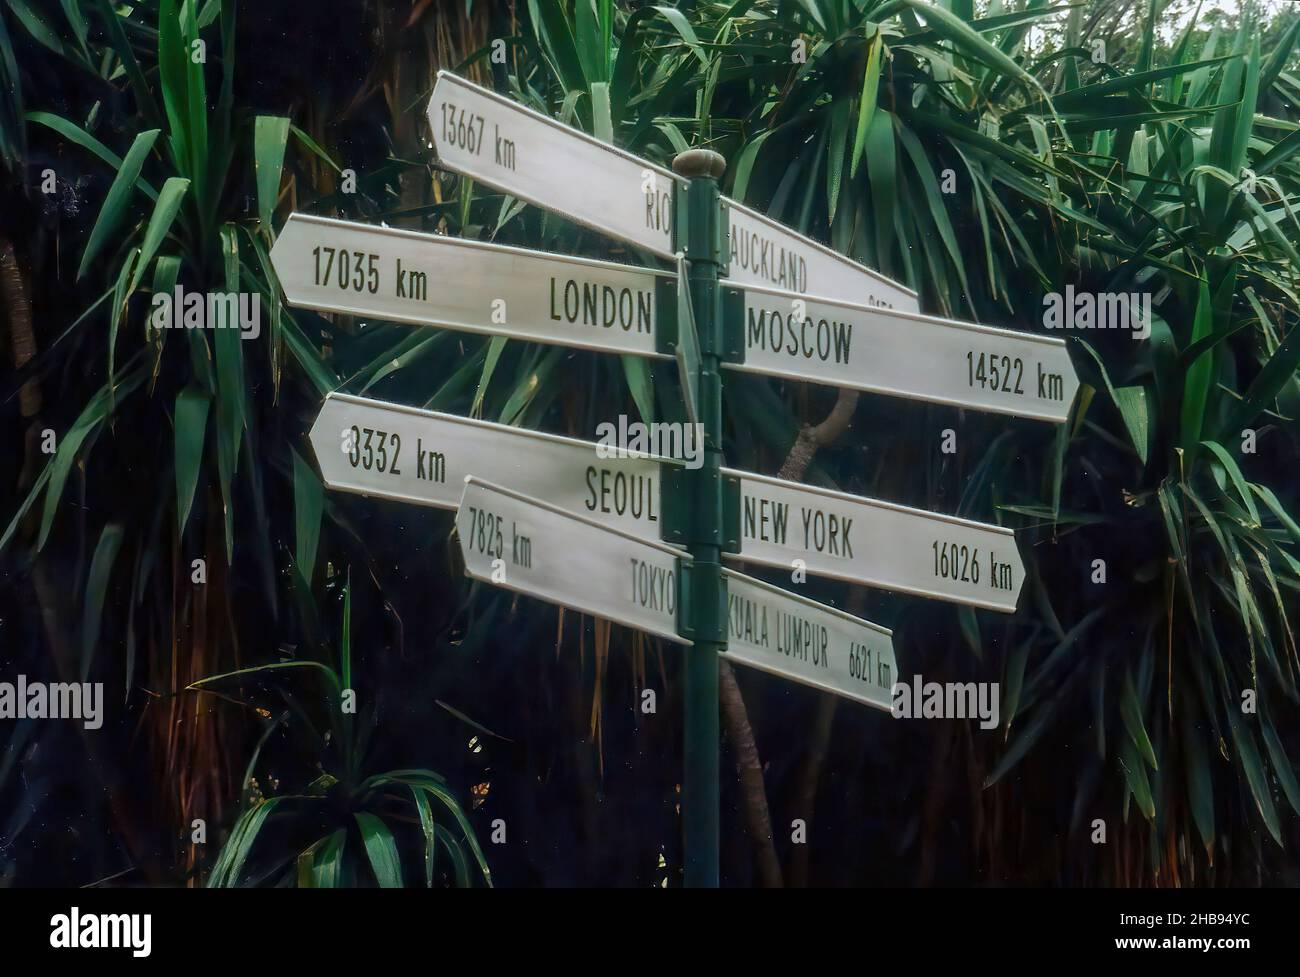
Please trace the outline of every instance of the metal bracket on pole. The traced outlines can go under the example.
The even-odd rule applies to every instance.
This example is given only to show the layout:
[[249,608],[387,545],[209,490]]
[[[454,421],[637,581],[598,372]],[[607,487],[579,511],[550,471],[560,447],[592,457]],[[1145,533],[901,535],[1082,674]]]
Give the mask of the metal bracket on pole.
[[664,464],[660,468],[660,481],[662,502],[660,528],[660,538],[665,542],[679,546],[685,546],[690,538],[691,508],[691,501],[687,491],[684,466]]
[[671,230],[671,248],[674,253],[686,252],[689,256],[688,243],[688,220],[684,219],[687,213],[687,203],[689,183],[681,181],[673,181],[673,191]]
[[742,537],[742,512],[741,483],[739,476],[723,476],[722,515],[722,550],[727,553],[740,553]]
[[719,232],[718,251],[719,276],[726,277],[730,276],[730,208],[728,202],[724,199],[720,199],[720,214],[718,224]]
[[656,352],[668,355],[675,354],[679,334],[677,319],[678,288],[675,279],[663,274],[655,279],[655,334]]
[[674,214],[672,228],[672,246],[674,251],[685,253],[688,260],[713,262],[718,266],[718,274],[723,277],[728,276],[730,263],[729,219],[730,209],[725,201],[718,200],[719,215],[713,223],[714,234],[708,244],[708,253],[699,253],[699,241],[695,253],[691,249],[690,219],[678,221],[678,216],[689,212],[689,183],[674,182]]
[[720,484],[721,498],[721,509],[716,520],[707,517],[712,514],[702,512],[688,491],[689,471],[685,466],[664,464],[661,468],[660,477],[662,504],[660,526],[660,537],[664,542],[683,547],[694,541],[698,542],[704,539],[728,553],[739,553],[741,541],[741,503],[740,480],[737,476],[728,476],[712,472],[704,472],[708,484]]
[[743,364],[745,360],[745,298],[743,289],[725,286],[722,290],[722,347],[720,354],[723,361],[729,364]]
[[692,589],[692,576],[693,566],[691,562],[677,557],[677,631],[682,637],[693,640],[695,636]]

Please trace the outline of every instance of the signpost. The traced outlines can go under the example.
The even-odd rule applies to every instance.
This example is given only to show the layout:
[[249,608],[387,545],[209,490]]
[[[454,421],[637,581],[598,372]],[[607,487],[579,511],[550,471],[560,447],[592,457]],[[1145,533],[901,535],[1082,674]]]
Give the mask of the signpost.
[[623,624],[686,646],[691,642],[678,633],[678,603],[682,561],[690,562],[687,553],[664,544],[642,540],[594,520],[568,513],[552,504],[467,476],[456,517],[457,539],[469,577]]
[[684,768],[682,809],[686,885],[717,886],[720,823],[718,663],[722,657],[880,708],[888,708],[897,671],[888,630],[723,567],[724,558],[836,578],[1004,612],[1014,611],[1025,573],[1012,530],[722,467],[722,370],[748,371],[1062,423],[1079,384],[1060,341],[919,314],[916,293],[719,194],[724,160],[706,149],[679,153],[671,173],[443,71],[429,103],[428,117],[442,165],[677,263],[677,274],[293,214],[271,254],[291,304],[613,353],[677,359],[689,416],[703,427],[704,447],[699,467],[572,439],[339,394],[328,396],[310,435],[326,485],[347,492],[455,509],[458,542],[470,577],[634,627],[684,646]]

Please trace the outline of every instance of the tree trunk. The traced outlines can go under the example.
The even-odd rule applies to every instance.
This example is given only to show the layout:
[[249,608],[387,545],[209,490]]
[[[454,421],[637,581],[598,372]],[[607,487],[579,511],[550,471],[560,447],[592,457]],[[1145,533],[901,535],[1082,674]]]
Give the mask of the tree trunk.
[[[21,371],[36,354],[36,345],[33,332],[31,303],[24,277],[12,243],[8,238],[0,238],[0,298],[4,302],[11,354],[15,372]],[[38,383],[33,378],[23,385],[19,394],[20,413],[24,427],[24,460],[17,487],[19,494],[25,492],[35,480],[39,459],[38,444],[39,426],[34,422],[41,409],[41,395]]]
[[[90,767],[100,779],[115,826],[133,862],[152,881],[160,878],[157,847],[138,830],[143,820],[118,767],[103,748],[105,738],[77,723]],[[36,355],[31,298],[24,272],[11,240],[0,235],[0,301],[3,305],[7,337],[15,372],[22,370]],[[61,683],[81,680],[65,630],[67,622],[79,619],[68,599],[70,595],[66,583],[56,581],[42,560],[33,560],[31,579],[49,651]],[[30,489],[43,463],[40,442],[42,396],[39,384],[34,377],[23,384],[19,396],[20,413],[24,427],[24,459],[16,487],[20,497]],[[41,508],[34,505],[19,528],[19,538],[29,547],[35,539]]]
[[737,771],[741,783],[745,821],[758,864],[758,872],[761,885],[766,888],[777,888],[783,885],[781,868],[774,844],[760,758],[741,693],[733,671],[727,661],[719,660],[719,692],[727,735],[734,748]]
[[[756,852],[760,880],[764,886],[778,887],[784,884],[774,845],[770,814],[765,791],[761,761],[741,693],[730,666],[720,661],[720,695],[723,721],[735,750],[735,760],[741,784],[746,828]],[[778,473],[779,478],[801,482],[818,449],[834,442],[849,426],[858,401],[858,392],[840,389],[836,403],[824,421],[801,429]],[[822,738],[827,739],[834,712],[834,696],[826,696],[832,705],[820,707],[817,729],[826,728]],[[820,754],[813,754],[816,770],[810,782],[805,778],[801,797],[807,790],[815,791],[825,753],[824,742]],[[803,858],[803,873],[806,877],[806,858]],[[810,821],[811,805],[805,821]]]

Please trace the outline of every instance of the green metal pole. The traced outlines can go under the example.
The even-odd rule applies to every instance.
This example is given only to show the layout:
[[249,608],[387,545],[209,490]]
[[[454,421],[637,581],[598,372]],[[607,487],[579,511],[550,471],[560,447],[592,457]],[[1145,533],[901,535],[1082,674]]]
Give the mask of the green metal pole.
[[725,246],[717,181],[726,169],[724,157],[709,150],[692,150],[678,155],[673,162],[674,171],[689,180],[684,203],[674,217],[684,229],[689,284],[700,349],[698,420],[703,427],[704,447],[701,468],[686,472],[686,485],[691,504],[688,548],[694,561],[691,577],[694,643],[687,651],[685,686],[683,819],[684,823],[685,883],[687,887],[718,887],[719,881],[720,808],[719,789],[719,653],[726,648],[726,596],[720,561],[723,544],[723,486],[720,472],[722,433],[720,355],[722,348],[721,292],[718,281]]

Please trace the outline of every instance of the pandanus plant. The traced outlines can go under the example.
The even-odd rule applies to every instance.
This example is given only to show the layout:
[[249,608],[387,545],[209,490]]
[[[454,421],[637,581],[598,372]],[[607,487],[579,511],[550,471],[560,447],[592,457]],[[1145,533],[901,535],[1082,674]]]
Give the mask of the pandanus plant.
[[[371,775],[364,774],[366,751],[375,720],[370,698],[359,706],[352,665],[352,598],[350,581],[341,587],[341,628],[335,654],[329,647],[314,647],[322,660],[291,660],[256,666],[202,679],[189,688],[226,697],[237,689],[241,701],[265,716],[265,727],[250,758],[242,785],[244,806],[208,876],[208,886],[272,885],[317,888],[373,884],[392,889],[421,878],[426,887],[445,883],[467,888],[477,880],[491,886],[491,875],[472,828],[452,788],[441,775],[426,769],[399,769]],[[255,778],[265,745],[276,737],[294,740],[300,757],[319,771],[299,790],[266,795]],[[414,838],[419,857],[408,853],[405,870],[398,839]],[[319,625],[319,611],[308,595],[303,595],[304,613]],[[284,708],[276,718],[257,702],[266,695]]]
[[[0,551],[25,542],[59,660],[83,676],[115,670],[128,707],[142,709],[153,734],[153,771],[171,824],[222,824],[229,799],[242,791],[237,757],[249,728],[244,717],[227,709],[197,707],[192,683],[278,651],[253,645],[267,636],[266,620],[291,629],[305,597],[284,606],[284,587],[306,595],[324,571],[316,556],[326,504],[318,478],[294,447],[298,414],[340,384],[326,350],[331,327],[322,317],[284,309],[268,254],[283,186],[310,165],[340,169],[313,139],[285,117],[254,114],[235,105],[236,8],[235,0],[164,0],[122,9],[108,3],[63,5],[62,16],[14,0],[16,21],[69,71],[89,73],[98,102],[77,118],[24,105],[13,86],[0,103],[0,149],[20,166],[29,130],[105,179],[107,187],[74,270],[76,280],[103,288],[97,299],[47,341],[15,379],[21,384],[51,373],[56,364],[74,360],[94,391],[83,403],[58,403],[48,420],[58,435],[55,453],[39,462],[30,486],[0,538]],[[259,328],[159,328],[159,297],[179,294],[235,296],[258,312]],[[90,494],[89,519],[71,519],[70,484],[136,487]],[[42,585],[70,548],[82,553],[71,586]],[[137,865],[157,874],[169,872],[142,837],[130,852]],[[6,34],[0,34],[0,69],[10,81],[21,80]],[[188,842],[182,873],[195,879],[205,866],[199,849]],[[435,775],[424,773],[422,797],[446,790]],[[290,136],[303,157],[286,167]],[[363,554],[361,539],[345,530],[346,545]],[[123,652],[111,662],[99,653],[109,643]],[[237,877],[226,860],[218,880]],[[65,163],[60,180],[76,180]]]

